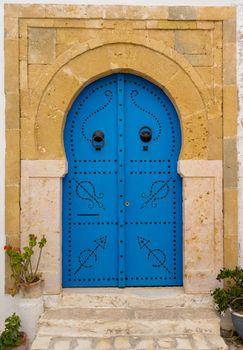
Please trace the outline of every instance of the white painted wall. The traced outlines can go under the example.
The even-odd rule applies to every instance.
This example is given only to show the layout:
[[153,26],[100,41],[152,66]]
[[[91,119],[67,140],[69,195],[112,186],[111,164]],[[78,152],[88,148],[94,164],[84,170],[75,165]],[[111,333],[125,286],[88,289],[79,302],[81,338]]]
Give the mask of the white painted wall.
[[[243,267],[243,0],[194,0],[193,2],[190,0],[102,0],[42,0],[17,0],[13,1],[9,0],[4,3],[22,3],[65,4],[99,4],[148,5],[172,5],[203,6],[237,6],[238,24],[237,23],[238,33],[238,75],[239,97],[239,103],[240,107],[239,114],[238,143],[239,165],[239,252],[239,264]],[[36,305],[36,310],[31,303],[19,303],[19,299],[4,296],[4,253],[2,248],[5,244],[4,223],[4,165],[5,143],[4,96],[4,88],[3,39],[4,35],[3,28],[3,0],[0,0],[0,329],[2,329],[3,321],[14,310],[21,315],[25,328],[34,331],[33,327],[31,328],[33,321],[31,317],[31,313],[38,312],[38,306]],[[239,38],[241,34],[242,39]]]

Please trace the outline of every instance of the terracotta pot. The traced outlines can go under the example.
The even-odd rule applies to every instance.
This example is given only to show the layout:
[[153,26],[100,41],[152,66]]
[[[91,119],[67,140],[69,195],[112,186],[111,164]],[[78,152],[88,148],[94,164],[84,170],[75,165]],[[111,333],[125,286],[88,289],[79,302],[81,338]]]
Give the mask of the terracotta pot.
[[28,284],[21,284],[20,287],[20,293],[21,297],[26,298],[39,298],[43,293],[43,280],[38,280],[38,281]]
[[27,336],[25,332],[21,332],[22,339],[22,343],[18,346],[10,348],[7,349],[9,350],[28,350],[28,345],[29,345]]

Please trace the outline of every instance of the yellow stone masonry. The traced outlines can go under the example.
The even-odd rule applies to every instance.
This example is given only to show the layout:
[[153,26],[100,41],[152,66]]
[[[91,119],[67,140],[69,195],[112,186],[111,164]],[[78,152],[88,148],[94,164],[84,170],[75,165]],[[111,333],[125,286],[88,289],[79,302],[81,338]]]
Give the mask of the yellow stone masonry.
[[99,77],[119,71],[128,72],[140,75],[152,81],[165,90],[174,103],[180,118],[183,137],[183,144],[180,159],[225,160],[224,174],[225,208],[224,214],[225,266],[237,265],[237,250],[234,243],[237,239],[237,205],[230,207],[231,197],[237,204],[236,123],[237,113],[235,7],[186,7],[100,6],[52,5],[27,5],[5,4],[5,77],[7,146],[6,169],[6,233],[8,241],[19,236],[20,160],[51,160],[66,159],[63,144],[63,130],[66,115],[74,99],[82,88]]

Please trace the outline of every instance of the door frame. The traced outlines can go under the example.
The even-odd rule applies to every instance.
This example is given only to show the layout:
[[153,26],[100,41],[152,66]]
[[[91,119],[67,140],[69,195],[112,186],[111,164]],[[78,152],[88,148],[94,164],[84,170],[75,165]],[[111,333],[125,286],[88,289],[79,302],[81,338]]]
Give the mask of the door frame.
[[[235,7],[156,6],[152,7],[130,6],[45,5],[5,4],[5,49],[6,64],[5,68],[6,126],[6,213],[5,217],[6,227],[5,231],[7,243],[18,246],[20,241],[24,244],[29,233],[45,234],[56,239],[56,232],[50,232],[51,222],[43,221],[41,212],[38,212],[38,195],[31,189],[21,189],[20,160],[32,160],[34,169],[29,169],[29,173],[38,178],[38,161],[42,159],[50,161],[66,160],[62,148],[62,117],[65,121],[65,112],[72,101],[73,91],[78,91],[89,80],[96,79],[96,74],[100,75],[121,69],[139,72],[156,80],[156,76],[150,76],[148,65],[153,71],[153,66],[158,70],[158,61],[155,56],[161,57],[164,55],[170,57],[171,63],[176,62],[181,66],[173,80],[180,88],[184,73],[198,86],[195,80],[195,69],[189,62],[199,63],[205,60],[206,55],[188,55],[183,50],[186,40],[179,47],[180,55],[174,55],[174,39],[178,38],[179,31],[183,29],[186,37],[191,38],[191,32],[197,35],[209,30],[215,39],[211,47],[207,45],[207,54],[209,61],[216,63],[211,71],[212,85],[201,84],[198,90],[209,113],[209,125],[204,136],[210,141],[202,144],[202,138],[192,124],[192,135],[197,136],[199,147],[205,147],[205,154],[197,156],[197,149],[180,160],[193,159],[198,160],[221,159],[224,154],[224,227],[225,233],[223,238],[222,225],[216,225],[214,230],[217,234],[215,247],[212,251],[221,257],[221,250],[218,246],[218,236],[224,243],[224,258],[225,266],[230,267],[237,265],[238,251],[237,222],[237,154],[236,150],[237,118],[237,93],[235,64],[236,60],[236,42],[235,29],[237,12]],[[52,32],[53,36],[63,24],[63,31],[73,26],[73,20],[77,26],[77,31],[83,31],[83,27],[94,27],[94,39],[89,35],[80,43],[68,46],[70,42],[66,38],[67,50],[56,52],[55,40],[48,36],[51,45],[43,45],[41,52],[36,50],[36,45],[31,44],[28,31],[34,28],[37,39],[41,33]],[[193,262],[193,268],[204,273],[202,279],[211,277],[210,282],[212,286],[215,276],[214,263],[209,253],[210,268]],[[30,55],[40,63],[43,54],[51,49],[54,55],[49,55],[52,64],[45,66],[32,65],[32,69],[27,69]],[[46,276],[53,276],[46,281],[46,292],[50,293],[55,290],[54,285],[57,281],[54,269],[42,268]],[[68,61],[72,61],[75,69],[76,56],[83,56],[83,66],[78,65],[80,74],[73,74]],[[42,132],[41,142],[37,141],[39,134],[36,118],[40,103],[43,108],[38,118],[42,119],[41,128],[47,132]],[[149,62],[143,54],[135,55],[139,45],[142,53],[145,46],[155,53]],[[153,40],[156,30],[165,35],[165,40]],[[94,50],[102,56],[90,58],[86,52]],[[6,269],[6,285],[10,287],[10,271]],[[20,197],[20,191],[30,193],[31,199]],[[202,91],[212,87],[212,93],[206,98]],[[50,243],[46,249],[50,255],[55,248]],[[50,98],[44,108],[45,94],[47,90]],[[25,180],[28,176],[28,164],[22,164],[22,168],[26,170]],[[182,93],[178,90],[178,95],[172,96],[176,102]],[[215,215],[215,222],[222,220],[222,216]],[[191,40],[191,47],[197,51],[197,46]],[[157,81],[166,87],[160,75]],[[168,67],[163,65],[162,59],[160,67],[166,71]],[[217,178],[221,177],[221,169],[219,165]],[[55,210],[55,217],[59,215],[58,206]],[[183,142],[188,143],[186,131]],[[105,67],[99,58],[104,57]],[[168,30],[173,32],[171,36],[166,34]],[[63,96],[59,88],[65,89]],[[114,44],[119,47],[115,53]],[[49,108],[57,104],[58,108]],[[215,237],[212,233],[212,243]],[[34,214],[37,209],[38,215]]]
[[[217,286],[216,276],[219,270],[223,265],[223,228],[222,205],[222,160],[208,160],[208,120],[204,102],[209,99],[208,91],[201,79],[192,66],[188,66],[188,62],[175,51],[164,49],[160,52],[155,41],[153,49],[137,43],[112,43],[112,44],[92,42],[89,46],[80,46],[75,57],[66,57],[66,61],[52,78],[41,99],[36,117],[35,130],[36,147],[39,153],[39,160],[22,160],[21,165],[22,172],[21,187],[21,201],[22,205],[21,220],[21,241],[25,242],[29,232],[46,232],[51,242],[47,257],[43,259],[42,269],[45,280],[45,294],[57,294],[61,292],[61,184],[62,178],[66,171],[67,165],[63,143],[63,128],[65,124],[65,119],[70,106],[82,88],[99,77],[118,72],[127,72],[141,76],[157,85],[165,91],[177,110],[181,125],[182,135],[182,148],[178,165],[178,170],[183,179],[183,251],[184,261],[183,268],[185,293],[208,293]],[[63,112],[56,122],[48,117],[52,112],[53,100],[57,109]],[[100,65],[93,65],[91,70],[85,69],[92,60],[99,56]],[[133,53],[133,60],[124,60],[127,50]],[[53,137],[46,138],[46,125]],[[198,119],[203,127],[199,128],[198,124],[193,122]],[[110,66],[116,62],[116,69]],[[205,251],[205,239],[208,243]],[[164,67],[158,71],[157,66]],[[81,75],[82,79],[76,80]],[[172,79],[167,75],[173,75]]]

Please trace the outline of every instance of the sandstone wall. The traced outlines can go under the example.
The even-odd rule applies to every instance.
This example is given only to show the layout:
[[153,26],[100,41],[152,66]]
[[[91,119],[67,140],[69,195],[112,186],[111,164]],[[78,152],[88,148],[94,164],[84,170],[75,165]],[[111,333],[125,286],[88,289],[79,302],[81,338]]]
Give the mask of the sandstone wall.
[[85,85],[103,75],[118,71],[133,72],[151,80],[166,90],[177,108],[180,117],[183,136],[183,148],[180,156],[180,160],[224,160],[224,257],[226,266],[235,266],[238,260],[237,213],[237,151],[236,147],[237,127],[236,47],[236,9],[232,7],[217,8],[209,7],[155,7],[43,5],[23,5],[5,4],[5,84],[6,108],[6,231],[7,241],[14,245],[19,245],[20,239],[20,162],[28,160],[65,160],[62,138],[62,133],[66,115],[71,104],[77,94]]

